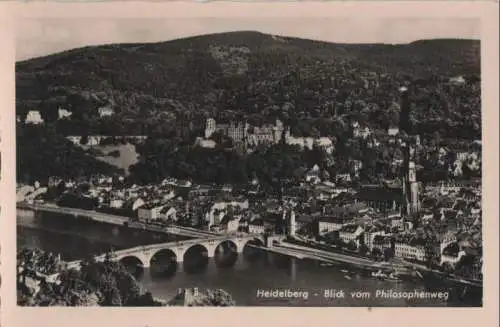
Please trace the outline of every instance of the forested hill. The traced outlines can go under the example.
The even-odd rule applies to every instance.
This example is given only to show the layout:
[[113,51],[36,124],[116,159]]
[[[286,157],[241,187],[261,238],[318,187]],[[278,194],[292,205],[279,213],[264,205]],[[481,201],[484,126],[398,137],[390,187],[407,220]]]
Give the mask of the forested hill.
[[[463,115],[480,115],[480,41],[448,39],[426,40],[400,45],[370,44],[339,44],[270,35],[244,31],[200,36],[158,43],[140,44],[119,44],[87,47],[16,63],[17,112],[22,115],[30,109],[38,109],[51,118],[59,106],[70,108],[74,112],[73,125],[66,129],[84,128],[114,131],[122,127],[124,133],[137,133],[159,129],[183,115],[201,123],[204,117],[213,116],[224,119],[231,119],[243,116],[257,123],[279,117],[292,124],[296,122],[306,123],[315,119],[331,119],[335,116],[364,114],[367,121],[383,128],[392,119],[398,86],[411,81],[414,86],[412,98],[416,108],[416,122],[429,119],[445,132],[451,126],[460,125]],[[103,126],[97,117],[97,108],[104,105],[112,106],[117,112],[113,122]],[[456,75],[466,76],[467,85],[458,87],[443,86],[443,82]],[[310,126],[296,126],[297,133],[307,134],[313,132]]]

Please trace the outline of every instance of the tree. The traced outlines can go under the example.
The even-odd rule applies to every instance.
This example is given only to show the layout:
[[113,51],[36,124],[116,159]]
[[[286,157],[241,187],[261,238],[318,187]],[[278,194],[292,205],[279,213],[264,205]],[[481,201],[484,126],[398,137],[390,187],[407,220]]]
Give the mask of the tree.
[[88,135],[82,135],[81,139],[80,140],[80,144],[83,145],[87,145],[89,141],[89,139]]
[[366,255],[369,251],[368,245],[367,247],[365,244],[361,244],[359,248],[359,253],[363,255]]
[[394,250],[393,252],[392,248],[385,248],[383,253],[384,257],[384,260],[387,261],[394,257]]
[[449,275],[453,273],[454,271],[454,267],[448,262],[444,262],[441,267],[441,269],[445,274]]
[[357,248],[357,244],[355,243],[357,242],[351,241],[347,244],[347,249],[351,251],[355,251]]
[[382,251],[378,248],[373,248],[371,253],[373,258],[378,259],[382,257],[383,255]]

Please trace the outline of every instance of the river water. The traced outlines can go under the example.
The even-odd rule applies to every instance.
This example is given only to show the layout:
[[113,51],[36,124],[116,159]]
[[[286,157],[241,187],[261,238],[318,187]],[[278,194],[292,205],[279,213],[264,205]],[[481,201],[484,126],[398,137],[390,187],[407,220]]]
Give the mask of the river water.
[[[222,265],[215,259],[209,259],[206,265],[197,269],[188,269],[181,264],[169,276],[159,276],[152,274],[149,268],[144,269],[138,277],[141,286],[155,296],[167,301],[176,294],[179,288],[189,287],[208,288],[221,288],[229,292],[239,306],[423,306],[481,306],[479,299],[465,301],[452,289],[412,282],[397,282],[381,281],[349,269],[346,273],[346,267],[325,267],[316,262],[296,259],[259,250],[246,250],[238,256],[232,266]],[[50,252],[60,253],[63,259],[68,260],[80,259],[95,254],[101,254],[112,248],[117,250],[144,244],[158,243],[182,239],[177,236],[131,230],[121,227],[102,224],[54,214],[28,214],[26,212],[17,216],[17,247],[37,247]],[[397,292],[422,292],[448,292],[450,299],[409,299],[400,296]],[[281,294],[271,293],[274,290],[285,291]],[[288,291],[297,293],[291,295]]]

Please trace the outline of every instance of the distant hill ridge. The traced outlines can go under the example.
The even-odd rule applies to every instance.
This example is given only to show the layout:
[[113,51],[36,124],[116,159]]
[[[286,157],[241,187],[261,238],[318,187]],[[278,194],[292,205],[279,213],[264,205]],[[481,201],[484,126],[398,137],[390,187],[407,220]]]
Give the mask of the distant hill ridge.
[[[192,111],[198,108],[207,108],[207,114],[227,110],[244,110],[240,107],[261,108],[281,102],[279,94],[293,94],[296,83],[317,84],[314,88],[320,88],[325,78],[345,79],[354,74],[373,72],[417,79],[431,76],[480,75],[480,42],[476,40],[449,39],[421,40],[406,44],[343,44],[272,35],[249,31],[241,31],[188,37],[165,42],[89,46],[16,63],[16,85],[18,112],[24,113],[31,108],[43,109],[61,104],[68,106],[68,97],[76,95],[88,99],[88,94],[94,95],[101,104],[111,104],[119,108],[118,115],[129,119],[168,112]],[[246,99],[244,103],[234,103],[231,99],[235,93]],[[267,95],[268,100],[262,98],[256,99],[256,95]]]

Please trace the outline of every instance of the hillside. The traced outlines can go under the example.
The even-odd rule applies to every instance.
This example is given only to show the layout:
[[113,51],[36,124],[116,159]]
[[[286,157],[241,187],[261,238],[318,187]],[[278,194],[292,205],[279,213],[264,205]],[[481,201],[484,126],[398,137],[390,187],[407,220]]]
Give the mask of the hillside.
[[[120,44],[86,47],[16,63],[17,113],[23,115],[30,109],[39,109],[51,118],[59,105],[74,111],[73,123],[60,126],[60,132],[67,133],[79,130],[125,133],[143,133],[165,129],[157,125],[167,125],[186,116],[200,127],[206,116],[215,116],[221,119],[232,119],[243,115],[252,121],[272,120],[277,116],[290,122],[338,115],[359,113],[364,107],[374,111],[370,116],[374,122],[387,120],[384,114],[396,100],[396,89],[401,84],[412,80],[416,86],[414,96],[417,106],[430,107],[424,102],[418,103],[420,97],[428,92],[420,88],[440,89],[438,93],[436,101],[445,101],[441,95],[454,92],[435,85],[455,75],[473,76],[475,82],[479,81],[480,67],[479,41],[465,40],[425,40],[402,45],[368,44],[338,44],[287,37],[277,37],[256,32],[245,31],[199,36],[159,43],[141,44]],[[97,108],[103,105],[113,106],[117,113],[112,122],[98,122]],[[478,101],[469,109],[480,115]]]

